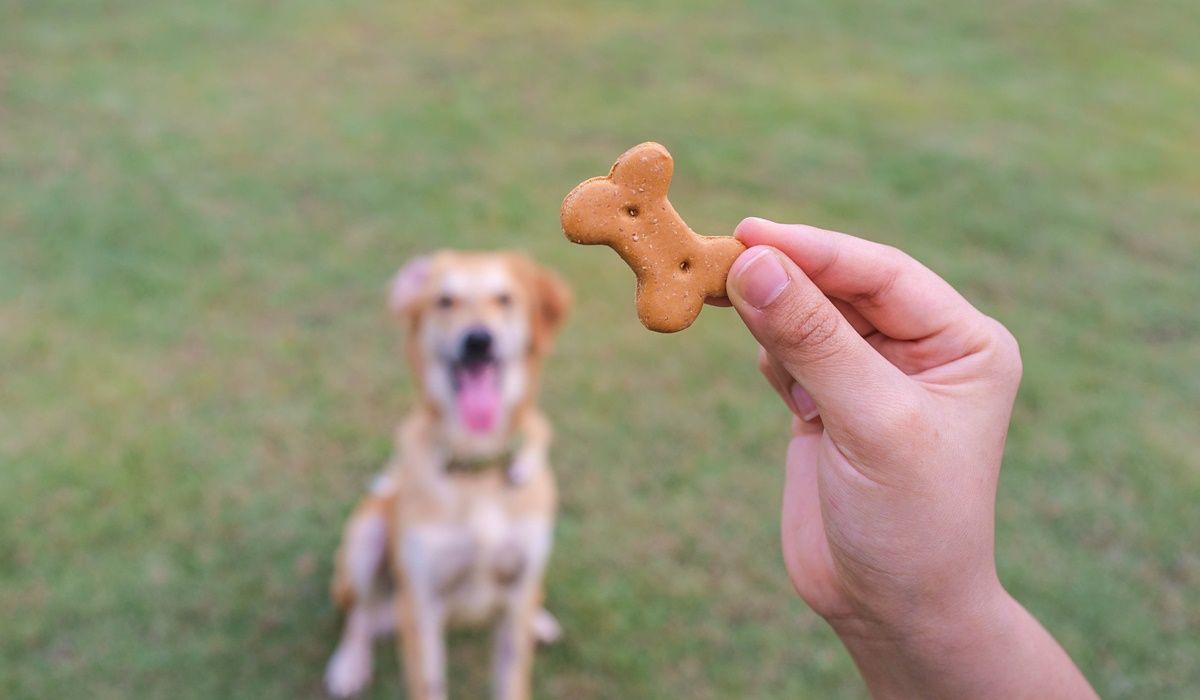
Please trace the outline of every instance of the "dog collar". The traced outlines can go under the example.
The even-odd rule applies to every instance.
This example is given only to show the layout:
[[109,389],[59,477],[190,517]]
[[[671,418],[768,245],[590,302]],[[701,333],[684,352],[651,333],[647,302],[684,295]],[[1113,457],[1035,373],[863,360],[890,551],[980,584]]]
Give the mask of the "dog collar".
[[446,463],[445,472],[452,474],[478,474],[494,468],[506,469],[512,462],[514,455],[513,449],[498,454],[471,458],[453,458]]

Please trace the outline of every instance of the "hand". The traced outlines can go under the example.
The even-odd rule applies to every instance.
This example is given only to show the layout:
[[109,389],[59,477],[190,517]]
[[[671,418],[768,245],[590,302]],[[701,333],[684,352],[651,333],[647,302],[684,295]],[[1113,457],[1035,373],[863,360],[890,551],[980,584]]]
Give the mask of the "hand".
[[[1043,681],[1024,689],[1052,698],[1056,689],[1091,689],[1059,646],[1001,587],[996,573],[993,541],[996,486],[1009,420],[1022,369],[1017,343],[1002,325],[978,311],[941,278],[900,251],[832,231],[746,219],[735,233],[749,248],[732,267],[727,288],[730,301],[761,345],[760,368],[794,414],[786,465],[781,536],[785,566],[801,597],[832,625],[854,657],[873,694],[917,697],[1022,697],[1020,682]],[[1051,656],[1058,661],[1043,678],[1029,670]],[[1019,649],[1015,654],[994,648],[1002,641]]]

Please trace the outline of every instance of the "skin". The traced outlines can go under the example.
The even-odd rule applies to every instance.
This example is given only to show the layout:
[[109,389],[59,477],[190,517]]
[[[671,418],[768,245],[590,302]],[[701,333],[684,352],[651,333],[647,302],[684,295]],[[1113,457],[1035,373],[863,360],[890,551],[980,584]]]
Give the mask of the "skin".
[[729,299],[761,346],[760,368],[793,413],[781,517],[781,542],[787,571],[800,597],[832,626],[854,659],[873,697],[879,698],[1095,698],[1095,692],[1059,644],[998,582],[993,547],[996,487],[1010,414],[1022,371],[1018,343],[1001,324],[978,311],[941,278],[899,250],[813,227],[746,219],[735,233],[748,248],[733,265],[728,282]]

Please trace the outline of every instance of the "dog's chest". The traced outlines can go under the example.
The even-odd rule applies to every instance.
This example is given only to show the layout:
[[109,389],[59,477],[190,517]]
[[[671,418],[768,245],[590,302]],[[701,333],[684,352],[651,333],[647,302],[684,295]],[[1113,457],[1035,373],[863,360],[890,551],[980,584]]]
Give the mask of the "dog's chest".
[[463,622],[481,622],[495,615],[529,585],[536,585],[544,571],[551,547],[552,523],[550,516],[510,512],[502,501],[484,498],[468,498],[458,504],[453,517],[437,522],[426,522],[409,527],[400,543],[401,557],[407,578],[427,604],[442,606],[450,620]]

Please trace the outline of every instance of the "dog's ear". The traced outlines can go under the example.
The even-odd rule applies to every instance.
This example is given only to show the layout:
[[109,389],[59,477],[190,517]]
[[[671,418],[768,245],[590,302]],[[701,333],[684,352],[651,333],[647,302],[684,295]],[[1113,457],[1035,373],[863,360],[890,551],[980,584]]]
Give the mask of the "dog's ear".
[[415,312],[426,286],[432,266],[432,258],[425,256],[421,256],[411,260],[402,267],[390,281],[388,293],[388,307],[397,318],[408,316]]
[[565,281],[554,272],[532,262],[531,289],[533,298],[532,319],[532,349],[535,354],[544,355],[552,349],[554,336],[568,315],[572,302],[571,290]]

